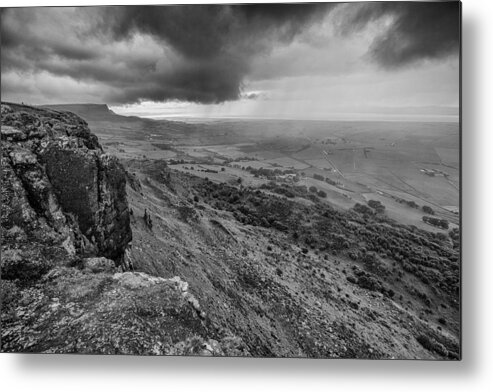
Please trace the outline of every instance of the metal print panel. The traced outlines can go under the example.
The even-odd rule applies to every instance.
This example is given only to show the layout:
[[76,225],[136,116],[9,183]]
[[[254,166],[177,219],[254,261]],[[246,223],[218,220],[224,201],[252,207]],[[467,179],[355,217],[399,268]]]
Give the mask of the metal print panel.
[[460,2],[369,2],[351,3],[2,8],[1,17],[1,116],[2,180],[1,351],[12,353],[49,353],[454,360],[461,359],[460,276]]

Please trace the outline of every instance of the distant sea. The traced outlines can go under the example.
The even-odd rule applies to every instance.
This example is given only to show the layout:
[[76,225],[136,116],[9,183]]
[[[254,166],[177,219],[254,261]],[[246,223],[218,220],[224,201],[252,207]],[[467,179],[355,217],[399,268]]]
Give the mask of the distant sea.
[[160,120],[170,120],[181,121],[189,123],[201,123],[223,121],[241,121],[278,120],[283,121],[287,120],[296,121],[370,121],[387,122],[426,122],[449,123],[459,123],[459,116],[455,115],[393,115],[389,114],[381,115],[382,114],[372,115],[367,113],[361,114],[351,114],[335,115],[330,117],[318,118],[291,118],[287,117],[283,118],[248,116],[234,116],[214,117],[192,116],[181,114],[171,114],[158,115],[154,114],[150,115],[139,115],[139,117]]

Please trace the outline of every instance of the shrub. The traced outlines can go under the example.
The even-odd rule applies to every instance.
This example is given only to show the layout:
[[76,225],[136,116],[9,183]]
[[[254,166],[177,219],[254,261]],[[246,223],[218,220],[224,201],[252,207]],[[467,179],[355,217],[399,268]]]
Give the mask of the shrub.
[[346,279],[348,281],[351,283],[356,284],[357,282],[356,278],[352,276],[347,276]]
[[440,222],[440,226],[444,229],[448,229],[449,227],[449,222],[445,219],[441,219]]
[[385,206],[379,201],[373,200],[369,200],[367,204],[378,213],[383,213],[385,210]]
[[442,356],[448,356],[448,352],[446,348],[440,343],[436,341],[436,340],[425,335],[421,335],[416,338],[416,339],[423,347],[429,351],[434,352]]
[[315,203],[317,203],[319,200],[317,196],[314,194],[312,193],[307,196],[307,199]]
[[406,201],[407,205],[412,208],[416,208],[415,209],[419,208],[418,204],[413,201]]
[[447,240],[447,236],[443,233],[439,232],[441,233],[436,233],[435,236],[439,241],[443,241]]
[[422,208],[423,212],[424,212],[429,215],[435,215],[435,213],[433,209],[431,207],[424,205]]
[[358,204],[357,202],[353,208],[356,212],[363,214],[373,215],[374,214],[373,210],[366,206],[359,203]]
[[439,227],[443,229],[448,229],[449,227],[449,222],[445,219],[441,219],[430,216],[423,216],[422,220],[426,223],[427,223],[434,226]]
[[454,228],[448,232],[449,235],[452,240],[457,241],[460,239],[460,230],[458,228]]

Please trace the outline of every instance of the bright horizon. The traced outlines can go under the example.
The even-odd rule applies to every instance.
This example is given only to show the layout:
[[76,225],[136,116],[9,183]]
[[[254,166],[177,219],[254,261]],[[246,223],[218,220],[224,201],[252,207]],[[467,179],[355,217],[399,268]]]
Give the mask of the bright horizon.
[[[183,121],[190,120],[201,121],[226,120],[267,120],[340,121],[391,121],[414,122],[436,122],[459,123],[459,108],[448,107],[440,108],[384,108],[380,111],[370,112],[371,111],[351,112],[328,112],[324,114],[305,116],[291,116],[278,113],[266,113],[262,114],[256,113],[226,113],[220,110],[178,110],[167,107],[157,108],[150,110],[144,106],[140,105],[131,107],[113,106],[109,106],[110,110],[120,115],[129,116],[159,120],[174,119]],[[420,112],[421,109],[435,110],[444,112],[440,114],[429,113],[425,114]],[[394,109],[394,113],[389,112]]]

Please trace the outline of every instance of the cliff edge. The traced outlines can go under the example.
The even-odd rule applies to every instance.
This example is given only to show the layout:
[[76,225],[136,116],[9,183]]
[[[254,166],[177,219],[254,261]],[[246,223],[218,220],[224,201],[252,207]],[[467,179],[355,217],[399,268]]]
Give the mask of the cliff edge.
[[188,288],[188,283],[177,277],[167,279],[133,271],[125,259],[126,250],[132,238],[126,191],[126,172],[117,159],[105,153],[85,121],[73,113],[2,103],[1,110],[2,169],[1,210],[2,243],[1,264],[1,352],[167,355],[249,355],[243,341],[227,331],[219,331]]
[[117,159],[104,153],[96,136],[91,133],[85,121],[72,113],[47,110],[12,104],[2,105],[1,113],[2,117],[1,135],[2,141],[2,229],[9,231],[16,226],[44,243],[49,236],[52,243],[64,244],[64,248],[70,255],[76,253],[85,257],[103,256],[113,260],[119,265],[123,262],[125,249],[131,240],[130,218],[125,189],[125,171]]

